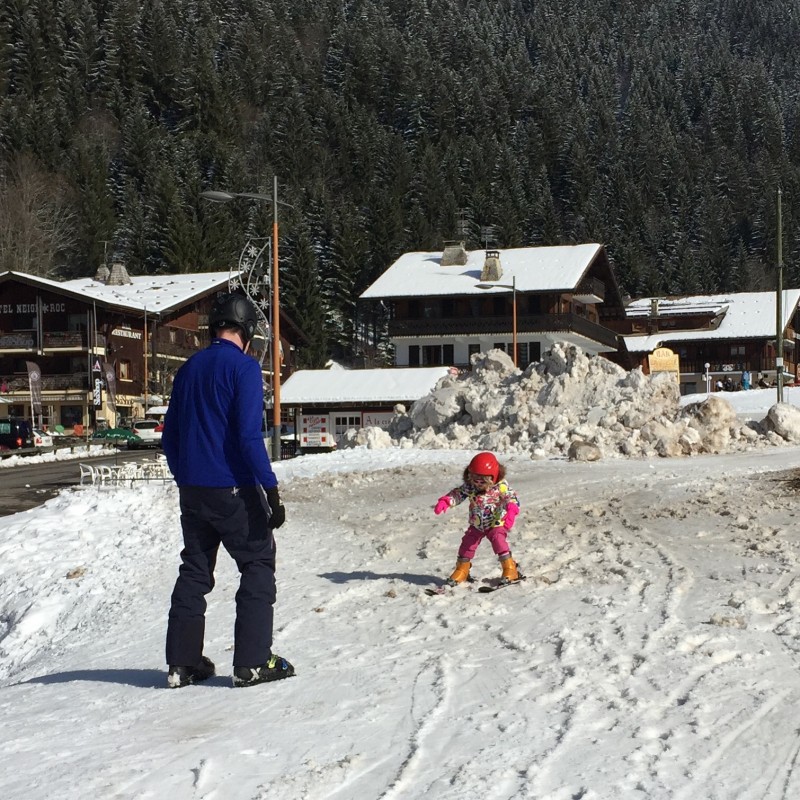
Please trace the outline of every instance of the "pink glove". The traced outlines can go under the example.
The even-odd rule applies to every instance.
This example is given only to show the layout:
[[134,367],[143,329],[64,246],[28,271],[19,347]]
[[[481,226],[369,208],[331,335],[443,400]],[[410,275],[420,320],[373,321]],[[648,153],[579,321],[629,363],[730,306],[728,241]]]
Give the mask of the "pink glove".
[[506,514],[503,522],[506,529],[509,530],[513,527],[515,519],[519,513],[520,509],[518,505],[514,504],[509,504],[506,509]]
[[450,507],[450,501],[448,497],[441,497],[434,508],[435,515],[439,515],[447,511]]

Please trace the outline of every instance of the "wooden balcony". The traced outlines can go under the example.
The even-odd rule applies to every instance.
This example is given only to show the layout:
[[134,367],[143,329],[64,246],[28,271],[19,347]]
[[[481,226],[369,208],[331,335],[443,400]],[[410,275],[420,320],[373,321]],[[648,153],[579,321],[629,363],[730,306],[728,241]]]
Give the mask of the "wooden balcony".
[[[390,337],[455,336],[483,335],[497,333],[512,334],[512,320],[511,315],[455,318],[395,319],[389,322],[388,330]],[[579,315],[569,313],[556,315],[534,315],[517,317],[517,335],[564,333],[572,333],[615,350],[618,349],[618,338],[616,333]]]
[[[85,331],[44,332],[40,347],[36,333],[32,331],[22,331],[13,333],[0,334],[0,352],[24,352],[28,353],[77,352],[86,351],[88,338]],[[98,335],[95,338],[95,348],[105,349],[105,337]]]
[[[42,376],[42,391],[86,391],[89,387],[89,378],[86,372]],[[22,393],[29,396],[30,388],[28,376],[17,375],[7,381],[9,394]]]
[[591,277],[587,277],[577,288],[573,295],[573,299],[583,303],[591,304],[604,302],[605,298],[605,284],[597,278]]
[[176,357],[182,359],[187,359],[196,352],[204,347],[202,344],[198,347],[191,347],[174,343],[158,341],[155,346],[155,359],[166,356],[171,357]]

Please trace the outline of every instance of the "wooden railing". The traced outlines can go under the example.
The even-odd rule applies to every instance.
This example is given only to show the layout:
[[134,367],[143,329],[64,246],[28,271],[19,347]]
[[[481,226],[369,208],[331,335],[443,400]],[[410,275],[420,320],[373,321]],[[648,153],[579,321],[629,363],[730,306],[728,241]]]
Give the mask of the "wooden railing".
[[[452,318],[396,319],[389,321],[389,336],[467,335],[471,334],[512,333],[512,315]],[[569,313],[554,315],[534,315],[518,317],[517,324],[518,335],[536,333],[574,333],[614,349],[618,348],[618,338],[616,333],[579,315]]]

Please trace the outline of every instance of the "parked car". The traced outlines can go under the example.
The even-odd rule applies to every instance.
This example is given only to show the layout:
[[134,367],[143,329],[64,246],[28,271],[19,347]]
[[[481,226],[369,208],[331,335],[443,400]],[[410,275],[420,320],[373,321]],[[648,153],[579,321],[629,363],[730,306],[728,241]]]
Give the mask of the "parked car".
[[92,437],[93,440],[99,440],[110,441],[116,444],[124,443],[129,444],[131,440],[136,440],[140,438],[129,429],[125,428],[112,428],[108,429],[96,430]]
[[53,448],[53,438],[49,433],[37,429],[33,429],[33,444],[35,447],[46,448]]
[[128,449],[134,449],[141,447],[159,447],[161,443],[163,424],[151,419],[143,419],[134,421],[131,429],[137,438],[128,442]]
[[0,419],[0,449],[5,450],[19,449],[32,446],[31,427],[27,421],[10,417],[4,419]]

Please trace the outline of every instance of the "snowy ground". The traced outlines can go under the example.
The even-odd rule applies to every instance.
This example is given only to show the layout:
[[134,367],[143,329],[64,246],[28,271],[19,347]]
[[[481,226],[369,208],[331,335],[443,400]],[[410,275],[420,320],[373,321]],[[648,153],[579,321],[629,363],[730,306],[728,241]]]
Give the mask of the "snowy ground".
[[[469,452],[355,449],[278,464],[289,521],[279,532],[279,581],[275,650],[296,664],[297,678],[240,691],[229,688],[235,572],[222,555],[209,608],[206,651],[221,673],[204,685],[167,691],[163,660],[165,619],[180,548],[175,489],[168,486],[70,489],[35,510],[0,519],[0,797],[11,800],[169,798],[173,800],[499,798],[691,800],[721,798],[774,800],[800,797],[797,706],[800,701],[800,605],[797,465],[800,447],[787,446],[677,459],[618,459],[594,463],[504,458],[524,508],[511,537],[514,553],[531,577],[524,583],[487,596],[462,586],[447,597],[427,597],[422,589],[451,570],[465,519],[463,506],[437,518],[431,511],[436,498],[457,483]],[[473,565],[478,585],[500,574],[485,542]]]

